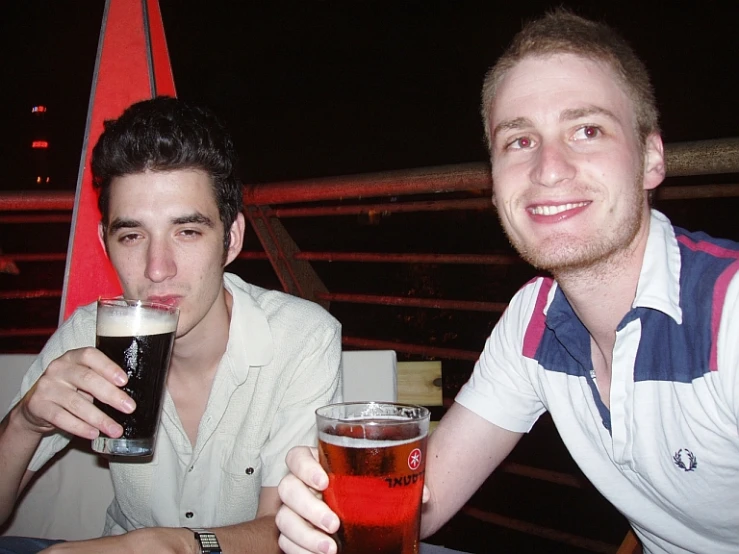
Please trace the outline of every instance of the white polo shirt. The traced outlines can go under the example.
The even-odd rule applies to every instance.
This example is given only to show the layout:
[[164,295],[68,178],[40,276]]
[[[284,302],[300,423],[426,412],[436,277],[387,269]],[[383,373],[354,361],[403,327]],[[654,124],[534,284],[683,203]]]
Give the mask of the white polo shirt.
[[549,411],[571,455],[594,485],[629,519],[648,553],[685,553],[736,554],[739,550],[739,282],[739,244],[673,228],[663,215],[653,210],[647,247],[634,304],[616,331],[609,410],[600,399],[591,372],[590,337],[554,281],[540,277],[517,292],[489,339],[470,379],[455,400],[498,426],[516,432],[528,432],[545,409]]
[[[162,416],[153,458],[150,462],[112,462],[110,468],[116,497],[108,510],[104,534],[117,534],[143,527],[218,527],[248,521],[255,518],[261,487],[275,487],[286,473],[285,456],[291,446],[316,443],[314,410],[320,406],[341,400],[341,377],[339,369],[341,351],[341,328],[339,323],[318,305],[293,296],[256,287],[231,274],[224,274],[224,285],[234,297],[227,349],[219,365],[194,448],[187,437],[170,395],[165,393]],[[93,345],[95,338],[95,308],[93,304],[79,309],[59,329],[49,341],[24,378],[21,395],[28,390],[51,361],[69,349]],[[58,433],[45,437],[28,467],[36,471],[69,442],[65,435]]]

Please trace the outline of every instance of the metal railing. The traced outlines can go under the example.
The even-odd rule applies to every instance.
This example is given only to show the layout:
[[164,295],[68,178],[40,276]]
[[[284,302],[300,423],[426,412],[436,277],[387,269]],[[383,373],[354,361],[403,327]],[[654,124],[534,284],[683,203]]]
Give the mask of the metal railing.
[[[490,171],[485,163],[466,164],[288,182],[245,185],[244,190],[245,205],[259,211],[249,219],[255,227],[259,218],[264,226],[260,238],[264,251],[243,251],[238,258],[244,260],[270,260],[285,289],[326,305],[332,302],[471,311],[503,312],[506,303],[354,293],[332,293],[325,288],[315,274],[305,278],[306,268],[313,262],[348,262],[414,264],[511,265],[522,263],[518,257],[509,253],[478,254],[474,253],[439,254],[435,253],[413,253],[301,251],[296,244],[285,246],[285,233],[279,222],[287,218],[431,212],[492,209]],[[739,138],[667,144],[665,155],[669,177],[739,173]],[[0,225],[71,222],[74,195],[70,192],[22,192],[0,193]],[[357,337],[345,337],[345,344],[360,347],[390,347],[405,353],[465,360],[475,360],[479,352]],[[739,183],[670,186],[669,182],[657,189],[657,200],[688,200],[702,198],[739,197]],[[0,268],[4,263],[61,261],[65,253],[6,253],[0,253]],[[61,297],[61,288],[39,290],[0,290],[0,300]],[[17,329],[0,329],[0,337],[20,333]],[[403,198],[432,195],[432,199]],[[36,330],[41,334],[48,334],[48,328]],[[473,196],[449,198],[455,195]]]

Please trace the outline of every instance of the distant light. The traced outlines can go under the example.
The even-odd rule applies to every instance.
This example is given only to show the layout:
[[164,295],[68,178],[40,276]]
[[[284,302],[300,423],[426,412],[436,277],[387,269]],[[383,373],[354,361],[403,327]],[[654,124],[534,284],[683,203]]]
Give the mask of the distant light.
[[40,105],[36,106],[35,105],[32,109],[32,113],[43,113],[47,111],[47,110],[46,106]]
[[37,184],[40,184],[41,182],[41,177],[39,176],[37,176],[36,181]]
[[40,141],[33,141],[32,144],[32,148],[37,149],[45,149],[49,147],[48,141],[38,140]]

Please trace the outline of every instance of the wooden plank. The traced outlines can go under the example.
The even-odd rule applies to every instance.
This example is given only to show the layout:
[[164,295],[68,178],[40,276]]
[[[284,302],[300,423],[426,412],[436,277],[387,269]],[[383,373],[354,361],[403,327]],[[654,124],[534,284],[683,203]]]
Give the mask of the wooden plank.
[[413,362],[397,362],[397,379],[398,401],[403,403],[416,404],[426,406],[443,406],[442,377],[441,361],[415,361]]

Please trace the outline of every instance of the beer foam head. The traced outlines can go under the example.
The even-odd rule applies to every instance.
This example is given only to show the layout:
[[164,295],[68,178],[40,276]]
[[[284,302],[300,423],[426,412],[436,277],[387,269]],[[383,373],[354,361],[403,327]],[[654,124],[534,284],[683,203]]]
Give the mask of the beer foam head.
[[176,330],[178,320],[177,315],[167,311],[139,306],[135,309],[129,307],[107,304],[102,309],[98,307],[96,326],[97,336],[128,336],[153,335],[170,333]]
[[319,440],[325,443],[346,448],[389,448],[418,441],[422,436],[400,440],[376,440],[333,435],[325,432],[319,432]]
[[[405,418],[392,416],[373,417],[373,422],[369,422],[363,418],[356,418],[357,425],[350,425],[351,419],[344,420],[338,425],[319,428],[319,438],[322,442],[348,448],[386,448],[414,442],[426,436],[428,427],[426,422],[409,420]],[[399,426],[392,425],[393,423],[400,424]]]

